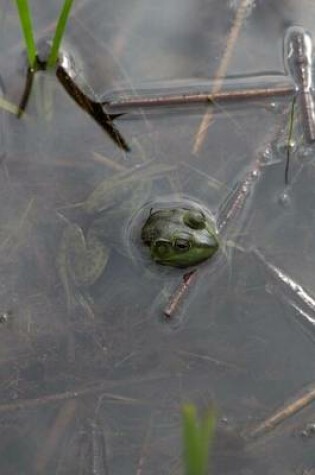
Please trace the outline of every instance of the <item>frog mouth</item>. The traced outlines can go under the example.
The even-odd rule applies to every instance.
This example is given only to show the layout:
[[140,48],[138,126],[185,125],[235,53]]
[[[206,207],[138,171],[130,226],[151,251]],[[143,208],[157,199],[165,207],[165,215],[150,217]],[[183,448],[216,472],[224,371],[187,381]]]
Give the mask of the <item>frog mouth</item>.
[[[150,253],[152,258],[156,263],[161,265],[182,268],[184,268],[192,266],[197,265],[210,258],[216,253],[219,248],[219,244],[213,235],[209,235],[211,236],[206,236],[203,242],[198,242],[198,247],[193,248],[191,247],[184,251],[175,253],[175,250],[172,248],[167,250],[165,247],[165,253],[157,252],[157,248],[156,243],[152,244],[150,248]],[[170,244],[168,241],[168,245]]]

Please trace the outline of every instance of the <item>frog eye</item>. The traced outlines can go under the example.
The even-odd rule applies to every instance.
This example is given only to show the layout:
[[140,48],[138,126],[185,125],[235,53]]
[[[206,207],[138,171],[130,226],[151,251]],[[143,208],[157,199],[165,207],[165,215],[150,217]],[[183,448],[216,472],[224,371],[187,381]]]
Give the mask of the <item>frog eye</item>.
[[184,223],[192,229],[204,229],[205,227],[205,216],[201,211],[195,210],[191,210],[184,215],[183,219]]
[[189,250],[190,248],[190,244],[189,240],[182,238],[177,238],[175,241],[173,246],[176,251],[181,252],[185,252]]

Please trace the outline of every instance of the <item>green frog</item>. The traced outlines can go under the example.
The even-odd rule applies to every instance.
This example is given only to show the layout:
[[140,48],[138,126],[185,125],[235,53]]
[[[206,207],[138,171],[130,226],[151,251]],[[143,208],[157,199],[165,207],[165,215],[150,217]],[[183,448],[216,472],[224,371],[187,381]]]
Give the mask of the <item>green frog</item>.
[[[151,190],[152,179],[165,175],[170,167],[158,165],[149,167],[134,174],[123,173],[101,183],[84,202],[73,206],[78,207],[83,218],[80,224],[68,220],[61,239],[57,264],[60,276],[66,292],[69,304],[73,299],[73,295],[81,295],[80,290],[94,284],[104,272],[112,246],[120,253],[125,253],[121,230],[125,217],[132,215],[136,209],[141,209],[147,200]],[[167,208],[147,211],[145,223],[141,222],[138,234],[138,242],[148,247],[151,258],[157,263],[162,265],[182,268],[198,264],[212,256],[218,249],[219,243],[214,223],[199,207],[189,207],[180,204]],[[121,202],[117,201],[119,195]]]
[[151,257],[156,263],[169,266],[184,268],[198,264],[211,257],[218,249],[219,243],[214,224],[204,212],[199,209],[189,208],[179,206],[178,208],[162,209],[152,212],[142,228],[141,237],[144,244],[149,247]]

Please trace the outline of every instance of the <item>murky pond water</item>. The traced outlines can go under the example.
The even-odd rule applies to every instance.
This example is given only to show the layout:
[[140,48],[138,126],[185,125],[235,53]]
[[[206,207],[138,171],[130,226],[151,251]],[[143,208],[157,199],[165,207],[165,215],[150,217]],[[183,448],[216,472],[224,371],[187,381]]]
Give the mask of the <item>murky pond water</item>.
[[[212,469],[215,474],[306,474],[315,469],[313,432],[315,361],[314,332],[315,314],[314,249],[315,216],[313,208],[315,174],[314,146],[305,146],[303,115],[300,110],[295,114],[291,160],[289,187],[284,185],[289,119],[293,94],[231,103],[223,102],[210,110],[200,103],[191,107],[137,109],[116,119],[115,125],[131,150],[125,152],[69,96],[52,71],[36,73],[33,90],[23,119],[1,111],[0,216],[0,380],[1,474],[181,474],[181,403],[193,400],[201,410],[212,403],[219,414]],[[75,4],[64,44],[78,56],[80,79],[96,100],[119,100],[127,94],[178,94],[206,92],[211,88],[257,87],[257,76],[266,89],[269,80],[291,84],[283,65],[283,39],[288,27],[299,24],[313,35],[315,7],[311,1],[174,1],[80,1]],[[162,313],[182,285],[186,269],[161,267],[151,261],[142,245],[138,228],[153,210],[181,202],[195,204],[217,219],[221,252],[197,268],[189,290],[167,318]],[[98,278],[84,287],[76,286],[67,265],[69,254],[63,253],[64,233],[70,224],[87,232],[92,218],[85,210],[100,207],[107,261]],[[11,0],[0,4],[0,72],[7,100],[17,105],[23,90],[26,68],[18,21]],[[47,4],[34,0],[32,7],[38,40],[52,33],[62,1]],[[86,201],[98,186],[103,186],[99,204]],[[229,83],[219,80],[224,75],[232,78]]]

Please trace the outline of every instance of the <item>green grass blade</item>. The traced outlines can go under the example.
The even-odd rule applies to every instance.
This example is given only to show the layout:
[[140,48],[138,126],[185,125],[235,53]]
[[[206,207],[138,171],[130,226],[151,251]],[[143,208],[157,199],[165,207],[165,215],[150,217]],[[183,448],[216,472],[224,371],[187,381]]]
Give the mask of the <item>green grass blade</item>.
[[208,467],[210,450],[211,450],[215,427],[215,415],[213,409],[209,408],[206,412],[201,421],[200,432],[200,456],[202,463],[202,474],[206,475]]
[[33,29],[30,11],[29,7],[28,0],[16,0],[16,3],[20,19],[21,26],[24,37],[28,59],[30,67],[32,68],[35,66],[36,54],[36,48],[34,39],[33,34]]
[[74,0],[64,0],[64,4],[59,17],[58,22],[53,40],[52,45],[47,63],[48,68],[54,67],[58,59],[58,55],[60,46],[64,33],[70,12]]
[[184,455],[185,475],[206,475],[207,473],[210,447],[214,433],[215,419],[213,411],[209,409],[199,424],[196,408],[193,404],[187,404],[183,406],[182,414],[183,416],[183,435]]
[[186,404],[183,408],[183,435],[184,453],[185,475],[201,475],[201,469],[199,453],[199,438],[197,420],[197,416],[195,407],[191,404]]

